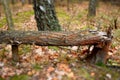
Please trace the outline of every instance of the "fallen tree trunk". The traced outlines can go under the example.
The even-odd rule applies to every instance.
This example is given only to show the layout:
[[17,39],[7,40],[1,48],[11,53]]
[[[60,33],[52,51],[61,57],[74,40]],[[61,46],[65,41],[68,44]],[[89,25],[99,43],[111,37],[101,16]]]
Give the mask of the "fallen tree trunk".
[[[103,32],[101,33],[102,32],[97,32],[94,34],[88,34],[86,35],[81,32],[54,32],[38,31],[25,31],[27,32],[19,31],[1,31],[0,34],[0,44],[4,43],[14,45],[26,44],[30,44],[33,45],[31,44],[42,46],[76,46],[93,45],[94,47],[90,54],[89,52],[89,48],[88,50],[88,54],[89,54],[86,59],[88,62],[93,63],[106,63],[108,55],[109,47],[111,43],[111,39],[112,39],[109,34],[109,32],[103,34]],[[13,51],[18,51],[17,49]]]
[[34,32],[36,31],[25,31],[27,32],[19,31],[1,31],[0,34],[0,44],[4,43],[9,44],[15,45],[20,44],[33,44],[43,46],[78,46],[91,45],[98,44],[107,40],[109,40],[109,38],[105,37],[107,36],[95,34],[96,35],[85,35],[81,33],[83,32],[52,32],[38,31]]

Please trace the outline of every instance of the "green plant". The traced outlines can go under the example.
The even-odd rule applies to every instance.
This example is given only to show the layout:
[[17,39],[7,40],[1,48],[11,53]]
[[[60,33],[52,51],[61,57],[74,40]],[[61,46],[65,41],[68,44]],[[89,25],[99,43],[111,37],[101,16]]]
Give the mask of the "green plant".
[[6,18],[4,16],[4,18],[0,20],[0,28],[4,26],[6,23]]
[[37,70],[41,70],[43,67],[39,64],[35,63],[34,65],[33,63],[33,69]]
[[29,80],[29,76],[27,75],[16,75],[12,77],[11,76],[10,80]]
[[20,45],[19,50],[20,51],[19,54],[22,54],[27,53],[31,51],[31,46],[29,45]]
[[56,51],[60,50],[59,49],[58,47],[54,46],[48,46],[48,49],[52,49]]

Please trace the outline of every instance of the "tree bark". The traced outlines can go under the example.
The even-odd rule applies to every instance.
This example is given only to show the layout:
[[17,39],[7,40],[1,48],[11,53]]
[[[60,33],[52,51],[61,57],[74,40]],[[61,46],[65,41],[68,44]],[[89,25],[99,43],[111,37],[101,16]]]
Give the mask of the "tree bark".
[[102,63],[106,63],[108,53],[112,38],[107,37],[108,35],[91,34],[85,35],[81,33],[83,32],[55,32],[39,31],[29,31],[25,32],[21,31],[1,31],[0,34],[0,44],[4,43],[9,44],[15,45],[26,44],[31,44],[31,45],[33,44],[41,46],[78,46],[93,45],[94,47],[90,54],[87,56],[86,60],[91,63],[97,63],[101,62]]
[[107,32],[106,36],[108,39],[109,40],[104,40],[104,42],[99,43],[101,44],[94,45],[94,47],[90,54],[86,57],[86,59],[88,62],[95,63],[99,65],[104,64],[106,64],[107,60],[109,57],[108,56],[109,48],[111,45],[113,36],[112,35],[112,27],[110,27],[108,28],[106,34]]
[[70,5],[69,7],[70,3],[70,0],[67,0],[67,11],[70,11]]
[[21,31],[3,31],[5,32],[0,32],[0,43],[4,43],[16,45],[19,44],[34,44],[42,46],[77,46],[82,45],[80,46],[89,45],[94,45],[99,44],[107,40],[108,40],[110,39],[105,36],[95,35],[84,35],[80,32],[49,32],[45,31],[47,32],[40,31],[34,32],[36,31],[29,31],[25,32]]
[[[87,61],[91,63],[100,64],[106,64],[107,62],[108,56],[109,48],[112,42],[111,40],[105,40],[107,41],[103,41],[105,42],[100,44],[94,45],[94,46],[93,50],[91,52],[86,58]],[[102,47],[99,46],[103,45],[102,46]]]
[[32,0],[28,0],[28,3],[31,4],[32,4]]
[[9,6],[8,0],[2,0],[2,2],[4,9],[6,17],[6,18],[8,25],[8,30],[13,30],[14,28],[13,19],[12,21],[12,16]]
[[19,60],[18,47],[18,45],[12,45],[12,55],[13,61],[18,62]]
[[35,17],[37,24],[38,30],[41,31],[60,31],[61,29],[61,27],[60,27],[58,19],[57,19],[54,7],[54,3],[53,2],[55,1],[51,0],[33,0],[34,7]]
[[89,3],[88,13],[88,17],[95,16],[96,16],[96,7],[98,3],[98,0],[90,0]]

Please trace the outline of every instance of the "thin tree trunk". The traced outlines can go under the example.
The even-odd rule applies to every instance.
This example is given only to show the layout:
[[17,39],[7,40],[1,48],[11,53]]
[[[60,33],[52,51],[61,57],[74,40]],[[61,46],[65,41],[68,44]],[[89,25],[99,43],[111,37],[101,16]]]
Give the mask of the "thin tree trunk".
[[70,9],[70,5],[69,7],[70,4],[70,0],[67,0],[67,11],[71,10]]
[[13,30],[14,28],[13,19],[12,21],[12,16],[9,6],[8,0],[2,0],[3,5],[5,13],[8,26],[8,30]]
[[0,18],[1,16],[1,3],[0,5]]
[[[5,12],[7,22],[8,26],[8,30],[13,31],[14,30],[14,26],[12,18],[12,13],[11,15],[10,7],[8,1],[9,0],[2,0],[3,5]],[[12,45],[12,55],[13,61],[19,61],[18,50],[18,45]]]
[[95,16],[96,16],[96,9],[98,2],[98,0],[90,0],[89,3],[88,13],[88,17]]
[[12,55],[13,61],[18,62],[19,60],[18,47],[18,45],[12,45]]
[[22,6],[26,5],[25,4],[25,0],[21,0]]
[[32,4],[32,0],[28,0],[28,3],[31,4]]

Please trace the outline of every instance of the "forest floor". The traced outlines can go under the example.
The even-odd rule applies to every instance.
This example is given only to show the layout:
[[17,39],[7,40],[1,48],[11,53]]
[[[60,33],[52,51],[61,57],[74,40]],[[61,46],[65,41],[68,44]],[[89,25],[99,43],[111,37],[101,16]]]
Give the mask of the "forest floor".
[[[109,56],[110,54],[111,58],[108,62],[109,65],[115,65],[112,67],[106,67],[106,65],[102,64],[93,65],[88,63],[83,60],[82,61],[78,58],[82,56],[81,53],[86,47],[82,47],[82,48],[79,52],[77,46],[70,47],[44,46],[44,47],[33,45],[20,45],[19,49],[20,61],[16,63],[12,61],[11,47],[10,45],[2,44],[0,46],[0,80],[120,80],[120,31],[119,26],[120,28],[120,10],[119,6],[115,6],[108,4],[100,3],[100,4],[97,9],[97,15],[96,17],[91,19],[87,19],[87,11],[88,5],[87,1],[82,3],[78,4],[72,4],[70,8],[70,11],[67,11],[67,9],[65,5],[60,6],[56,6],[56,10],[59,21],[64,31],[68,30],[71,31],[85,30],[90,28],[93,29],[97,27],[95,27],[100,21],[101,29],[104,31],[109,25],[110,24],[114,25],[113,22],[114,18],[118,17],[118,21],[117,23],[118,29],[114,29],[113,32],[114,39],[110,49]],[[34,17],[34,12],[31,5],[26,5],[22,7],[21,8],[19,4],[15,6],[12,6],[13,20],[15,25],[15,29],[17,30],[21,30],[28,31],[28,30],[37,31],[36,23]],[[5,18],[3,12],[0,18],[0,30],[7,30],[7,27]]]

